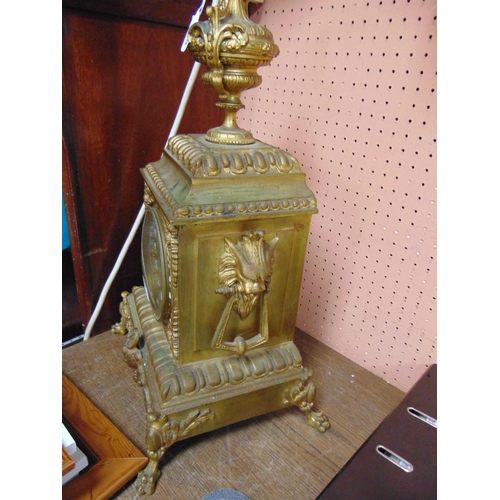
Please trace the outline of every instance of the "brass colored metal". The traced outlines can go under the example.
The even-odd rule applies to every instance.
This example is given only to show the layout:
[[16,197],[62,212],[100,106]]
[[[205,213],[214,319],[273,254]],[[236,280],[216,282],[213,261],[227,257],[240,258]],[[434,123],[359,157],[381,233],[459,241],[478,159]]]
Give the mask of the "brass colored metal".
[[128,336],[123,349],[125,361],[134,369],[134,378],[144,391],[149,430],[146,439],[150,463],[135,481],[138,493],[152,493],[159,474],[158,464],[166,449],[176,441],[256,416],[295,405],[304,412],[310,425],[323,432],[329,428],[328,418],[313,408],[315,390],[311,380],[311,371],[303,367],[301,356],[293,341],[310,220],[317,211],[315,197],[307,186],[298,161],[289,153],[250,137],[235,124],[234,113],[242,106],[239,100],[240,91],[261,82],[255,68],[269,63],[278,51],[268,30],[250,22],[246,13],[247,0],[226,0],[208,9],[209,21],[194,25],[189,32],[191,53],[210,68],[203,78],[218,90],[221,105],[226,111],[226,124],[206,134],[178,135],[170,139],[162,157],[141,170],[145,182],[144,201],[146,208],[142,240],[142,258],[144,285],[122,294],[121,320],[112,330]]
[[167,240],[168,231],[163,228],[162,218],[157,209],[151,206],[147,206],[144,217],[142,237],[143,239],[142,249],[143,253],[142,257],[143,275],[146,282],[146,289],[149,293],[148,297],[155,311],[156,319],[160,320],[163,317],[168,317],[170,312],[170,302],[168,298],[170,294],[170,281],[162,278],[165,276],[170,276],[170,260],[168,257],[170,238]]
[[329,427],[328,419],[320,412],[312,412],[315,389],[310,379],[311,371],[303,367],[300,353],[292,341],[282,343],[276,346],[253,349],[244,355],[232,354],[194,363],[181,364],[176,362],[169,347],[163,324],[155,320],[154,313],[143,287],[135,287],[131,294],[124,293],[121,306],[122,320],[128,331],[127,341],[123,349],[125,360],[135,370],[134,379],[144,390],[148,427],[146,438],[148,465],[138,476],[135,485],[139,494],[152,493],[159,475],[158,464],[166,450],[175,442],[256,416],[295,405],[305,412],[309,424],[324,433]]
[[256,87],[261,84],[262,78],[257,72],[257,68],[270,64],[271,60],[280,52],[273,40],[272,33],[266,28],[253,23],[248,17],[248,0],[221,0],[218,6],[207,7],[208,20],[193,24],[188,33],[188,48],[195,60],[206,65],[209,70],[202,77],[205,83],[214,87],[219,95],[219,106],[225,110],[225,119],[222,126],[209,130],[206,139],[214,143],[243,145],[253,143],[254,139],[251,133],[238,127],[236,120],[236,112],[245,106],[240,101],[240,93],[244,90]]
[[330,426],[328,419],[320,412],[316,412],[312,410],[313,404],[316,394],[316,390],[310,379],[312,375],[312,370],[305,370],[303,374],[302,382],[291,390],[286,393],[285,397],[287,402],[290,401],[306,414],[309,424],[321,432],[325,432]]
[[[269,336],[268,321],[268,312],[266,296],[274,264],[274,248],[279,238],[275,236],[268,245],[264,242],[262,230],[245,234],[237,244],[233,244],[230,240],[225,239],[225,248],[219,264],[219,279],[222,286],[215,291],[226,296],[228,301],[216,330],[212,343],[213,349],[224,349],[233,350],[242,356],[248,350],[267,342]],[[259,332],[249,340],[245,340],[240,334],[235,337],[234,342],[224,341],[228,321],[232,309],[244,321],[254,309],[260,300],[262,303],[260,313]]]
[[147,419],[149,426],[146,437],[149,462],[145,469],[140,471],[134,484],[139,494],[153,494],[156,482],[160,474],[158,467],[159,462],[166,450],[174,443],[180,439],[192,435],[197,427],[201,425],[214,416],[210,410],[206,409],[202,411],[197,410],[190,413],[183,421],[177,421],[169,418],[156,412],[151,412],[147,414]]

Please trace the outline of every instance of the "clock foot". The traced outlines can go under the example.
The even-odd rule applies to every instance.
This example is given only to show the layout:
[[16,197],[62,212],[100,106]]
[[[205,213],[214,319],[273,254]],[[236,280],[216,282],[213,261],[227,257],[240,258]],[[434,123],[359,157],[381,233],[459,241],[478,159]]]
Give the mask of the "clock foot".
[[126,335],[128,331],[128,327],[127,322],[130,318],[130,316],[126,296],[127,298],[128,292],[125,291],[121,293],[122,298],[122,302],[120,303],[119,310],[121,315],[121,319],[119,323],[113,324],[111,329],[114,334],[122,335]]
[[180,439],[186,438],[197,428],[210,419],[215,417],[214,413],[208,409],[192,411],[183,421],[167,419],[168,417],[157,412],[148,412],[147,417],[149,426],[146,437],[147,453],[149,460],[148,464],[145,469],[139,472],[134,485],[138,494],[152,494],[155,489],[156,483],[160,475],[158,467],[159,463],[165,452],[171,445]]
[[136,490],[139,495],[147,494],[149,495],[154,492],[156,483],[160,475],[160,471],[158,469],[158,465],[159,461],[155,459],[150,458],[149,462],[145,469],[139,472],[137,477],[134,483]]
[[324,432],[330,428],[329,418],[319,411],[313,411],[313,406],[316,393],[315,385],[309,380],[313,372],[309,369],[305,369],[302,379],[296,387],[288,391],[285,396],[286,403],[292,403],[305,413],[309,425],[321,432]]
[[141,336],[139,330],[134,324],[131,318],[130,308],[128,302],[129,292],[125,291],[121,293],[122,299],[119,308],[121,316],[120,322],[113,325],[112,330],[113,334],[126,335],[126,342],[122,349],[125,362],[134,369],[134,381],[141,386],[145,386],[145,378],[142,358],[142,354],[138,346]]

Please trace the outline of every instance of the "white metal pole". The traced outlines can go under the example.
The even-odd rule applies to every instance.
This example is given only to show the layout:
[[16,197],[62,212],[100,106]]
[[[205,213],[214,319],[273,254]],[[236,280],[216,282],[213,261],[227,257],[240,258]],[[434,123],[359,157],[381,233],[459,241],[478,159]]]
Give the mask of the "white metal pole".
[[[94,311],[85,330],[83,341],[89,339],[94,325],[111,285],[115,278],[127,252],[144,216],[145,208],[144,203],[140,209],[129,235],[108,278],[100,295],[98,302]],[[192,69],[181,100],[172,128],[169,134],[165,148],[167,147],[168,141],[172,136],[176,135],[179,126],[184,114],[187,103],[200,68],[200,63],[195,62]]]

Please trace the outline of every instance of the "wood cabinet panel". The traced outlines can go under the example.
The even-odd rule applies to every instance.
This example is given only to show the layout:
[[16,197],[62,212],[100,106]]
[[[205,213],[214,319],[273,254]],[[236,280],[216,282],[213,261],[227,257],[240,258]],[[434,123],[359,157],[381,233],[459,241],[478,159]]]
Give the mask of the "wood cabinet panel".
[[[78,296],[84,325],[88,321],[111,270],[128,235],[142,203],[143,180],[138,170],[150,162],[159,159],[175,117],[193,62],[190,54],[179,52],[186,28],[132,19],[130,10],[124,10],[125,17],[120,17],[119,4],[131,6],[132,2],[111,2],[115,6],[114,15],[63,8],[63,119],[63,189],[65,196]],[[124,261],[94,328],[94,334],[108,330],[119,318],[118,308],[121,292],[142,283],[138,233]],[[178,132],[204,132],[209,128],[222,122],[221,112],[215,107],[216,97],[214,90],[204,86],[199,76]],[[172,23],[187,25],[196,7],[192,2],[162,2],[163,6],[172,4]],[[145,2],[143,6],[156,4],[160,2]],[[74,6],[79,2],[64,2]],[[93,2],[85,2],[92,9]]]
[[173,26],[186,27],[189,23],[192,15],[199,6],[201,0],[104,0],[63,0],[64,7],[103,14],[108,14],[115,15],[121,18],[131,18],[137,20],[141,20],[150,21]]

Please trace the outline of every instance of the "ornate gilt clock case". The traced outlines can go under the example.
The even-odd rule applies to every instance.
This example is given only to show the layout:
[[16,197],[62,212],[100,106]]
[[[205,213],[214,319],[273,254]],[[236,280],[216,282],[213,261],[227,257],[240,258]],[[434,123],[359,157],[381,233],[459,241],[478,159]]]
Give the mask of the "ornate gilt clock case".
[[323,432],[329,427],[328,418],[312,409],[315,393],[310,371],[302,366],[301,356],[293,341],[307,240],[311,217],[317,211],[315,197],[307,186],[298,161],[287,152],[254,139],[251,133],[237,127],[235,114],[242,106],[238,93],[261,83],[255,69],[268,63],[279,52],[268,30],[252,23],[247,16],[247,1],[229,0],[207,9],[209,20],[192,26],[189,33],[189,48],[195,59],[207,64],[209,70],[202,78],[219,92],[219,104],[227,114],[224,124],[204,135],[178,135],[171,138],[160,160],[141,169],[145,181],[144,202],[146,206],[142,235],[142,260],[144,284],[122,294],[121,323],[114,326],[114,331],[128,334],[124,350],[126,362],[135,369],[135,379],[143,387],[146,402],[148,465],[135,481],[139,493],[152,493],[159,474],[158,463],[167,448],[176,441],[259,415],[295,405],[305,412],[309,424]]

